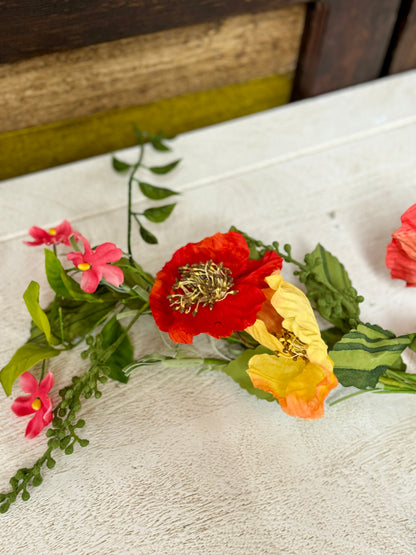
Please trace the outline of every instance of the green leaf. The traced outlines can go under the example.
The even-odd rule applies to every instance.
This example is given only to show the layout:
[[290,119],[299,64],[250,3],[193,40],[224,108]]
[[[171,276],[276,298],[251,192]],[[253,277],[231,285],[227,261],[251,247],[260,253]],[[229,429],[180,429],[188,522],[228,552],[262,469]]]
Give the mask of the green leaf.
[[344,332],[356,327],[359,322],[360,309],[359,304],[364,297],[358,296],[344,267],[338,259],[318,244],[312,253],[305,255],[306,268],[299,273],[299,279],[306,285],[308,297],[314,307],[325,319]]
[[[109,377],[126,384],[129,378],[123,371],[123,368],[130,365],[133,361],[133,347],[127,334],[117,349],[106,362],[110,369]],[[112,317],[104,327],[101,333],[102,341],[102,347],[105,348],[110,347],[124,332],[123,328],[115,317]]]
[[82,290],[76,281],[66,274],[59,260],[51,250],[45,248],[45,268],[48,282],[57,295],[68,299],[77,300],[84,300],[88,302],[102,302],[102,299],[99,295],[86,293]]
[[167,188],[157,187],[148,183],[139,181],[138,183],[141,191],[143,195],[152,200],[160,200],[166,198],[170,196],[180,194],[176,192]]
[[113,156],[112,159],[112,165],[115,171],[122,173],[128,170],[133,166],[120,160]]
[[147,209],[142,214],[150,221],[154,223],[159,223],[165,221],[169,217],[177,203],[166,205],[159,207],[155,207]]
[[41,361],[58,356],[62,352],[48,345],[26,344],[17,350],[9,362],[0,372],[0,381],[7,395],[10,395],[14,381],[24,372],[31,369],[36,364]]
[[178,159],[166,165],[162,166],[153,166],[148,168],[152,173],[160,175],[162,174],[166,174],[173,170],[179,163],[182,160]]
[[252,356],[259,354],[271,353],[268,349],[262,346],[260,346],[255,349],[248,349],[227,365],[219,368],[236,382],[249,393],[256,396],[261,399],[264,399],[271,402],[277,400],[270,394],[254,387],[248,374],[247,371],[249,367],[249,361]]
[[40,306],[39,303],[39,291],[40,287],[38,283],[32,280],[23,295],[23,299],[35,325],[44,333],[47,342],[51,344],[51,329],[49,321],[47,316]]
[[345,386],[353,386],[361,389],[374,388],[385,371],[389,369],[402,369],[401,355],[405,348],[409,346],[414,338],[414,334],[396,337],[393,333],[376,325],[366,324],[359,324],[357,328],[344,335],[340,341],[335,344],[329,355],[334,363],[334,372],[341,384]]
[[169,151],[172,149],[163,143],[163,140],[166,138],[162,131],[160,132],[155,135],[151,135],[150,137],[150,141],[154,149],[158,151]]
[[344,332],[338,328],[334,327],[328,329],[327,330],[321,331],[321,336],[324,341],[328,347],[328,349],[332,349],[335,344],[336,343],[341,340],[344,335]]
[[157,244],[158,242],[157,238],[153,234],[140,224],[139,225],[140,235],[145,242],[149,244]]

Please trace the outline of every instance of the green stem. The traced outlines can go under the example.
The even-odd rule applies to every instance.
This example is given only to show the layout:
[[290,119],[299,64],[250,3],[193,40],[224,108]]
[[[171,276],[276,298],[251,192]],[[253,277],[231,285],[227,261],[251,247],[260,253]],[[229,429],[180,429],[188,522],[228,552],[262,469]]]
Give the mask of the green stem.
[[329,402],[329,406],[333,406],[343,401],[362,394],[370,392],[374,392],[378,390],[374,389],[366,389],[364,390],[360,390],[358,391],[343,397],[337,400],[330,403]]
[[131,242],[132,220],[133,213],[132,210],[132,198],[133,182],[135,179],[135,174],[139,167],[141,166],[144,154],[144,144],[142,141],[139,146],[140,150],[139,155],[139,159],[133,167],[129,177],[128,186],[128,207],[127,240],[127,244],[128,252],[130,263],[134,262],[133,261]]

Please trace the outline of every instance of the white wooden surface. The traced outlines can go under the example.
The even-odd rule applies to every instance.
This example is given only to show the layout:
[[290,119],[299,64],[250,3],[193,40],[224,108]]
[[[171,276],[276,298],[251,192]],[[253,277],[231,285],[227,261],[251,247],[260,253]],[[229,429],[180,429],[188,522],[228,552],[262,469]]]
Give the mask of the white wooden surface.
[[[223,374],[206,372],[198,375],[194,369],[164,369],[157,367],[136,371],[128,385],[106,384],[101,400],[88,400],[83,410],[87,423],[83,433],[92,443],[69,457],[58,453],[57,464],[28,502],[17,501],[0,520],[0,553],[109,554],[113,553],[174,554],[412,554],[416,553],[416,398],[404,395],[390,396],[366,394],[327,409],[324,419],[306,422],[288,417],[274,405],[251,397]],[[177,247],[234,225],[265,241],[290,242],[299,259],[319,241],[344,262],[359,293],[365,296],[361,317],[399,333],[416,331],[416,291],[390,279],[384,264],[385,248],[403,213],[416,199],[416,74],[412,72],[183,135],[174,142],[175,154],[185,159],[175,173],[158,181],[184,192],[170,220],[158,227],[149,225],[161,241],[158,246],[145,246],[137,239],[134,253],[148,270],[156,272]],[[41,282],[43,302],[50,300],[42,270],[43,251],[22,245],[31,224],[47,227],[66,218],[94,243],[112,241],[125,248],[126,179],[111,171],[109,155],[0,183],[1,366],[26,338],[29,321],[21,296],[30,278]],[[8,488],[8,480],[18,466],[29,465],[44,451],[44,435],[30,441],[24,439],[25,419],[14,417],[9,406],[20,391],[16,384],[11,399],[0,395],[0,492]],[[56,377],[54,396],[72,374],[85,368],[77,351],[51,363]],[[134,331],[136,356],[162,347],[150,318]],[[332,401],[349,391],[339,388],[331,396]],[[416,371],[416,358],[407,357],[411,370]],[[167,161],[166,156],[152,155],[152,162]],[[128,159],[134,155],[130,150],[119,155]]]

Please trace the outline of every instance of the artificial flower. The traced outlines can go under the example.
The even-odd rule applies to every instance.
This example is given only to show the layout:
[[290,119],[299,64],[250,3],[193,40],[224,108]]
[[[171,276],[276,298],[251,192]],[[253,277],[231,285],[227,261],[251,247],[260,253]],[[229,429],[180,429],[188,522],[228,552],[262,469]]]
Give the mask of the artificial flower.
[[240,233],[232,231],[227,233],[218,233],[197,243],[190,243],[176,251],[171,259],[157,275],[149,300],[154,320],[160,329],[167,332],[173,341],[181,343],[192,343],[193,337],[204,332],[216,338],[226,337],[253,324],[265,298],[262,290],[265,286],[264,277],[281,268],[283,259],[274,252],[266,252],[262,260],[250,260],[248,244]]
[[82,271],[81,283],[80,285],[83,290],[88,293],[94,293],[96,290],[101,279],[104,278],[108,283],[118,287],[123,283],[124,279],[123,271],[120,268],[110,265],[110,263],[119,261],[123,254],[122,250],[113,243],[107,242],[97,246],[93,250],[85,237],[79,236],[84,246],[84,252],[72,252],[67,254],[67,258],[72,261],[77,268]]
[[52,411],[53,406],[52,401],[49,397],[49,393],[54,383],[54,376],[50,371],[39,383],[30,372],[24,372],[20,377],[19,382],[21,389],[30,395],[18,397],[14,402],[11,407],[14,413],[18,416],[25,416],[31,414],[35,414],[28,424],[26,429],[25,436],[31,439],[38,435],[45,426],[49,425],[53,418]]
[[31,246],[37,246],[42,244],[49,245],[56,245],[61,244],[70,245],[70,238],[73,234],[75,238],[79,237],[79,233],[73,230],[70,223],[65,219],[62,223],[55,227],[50,228],[47,230],[34,226],[30,228],[29,233],[34,239],[34,241],[24,241],[24,244]]
[[270,393],[277,398],[282,409],[289,415],[315,419],[324,415],[324,401],[328,394],[338,383],[333,371],[333,364],[327,353],[327,347],[321,337],[318,325],[309,301],[302,291],[284,280],[281,275],[274,274],[265,279],[270,288],[265,291],[266,298],[254,324],[246,329],[251,336],[274,353],[255,355],[250,359],[248,373],[254,386]]
[[401,217],[402,226],[392,234],[392,242],[387,246],[386,265],[391,271],[391,279],[401,279],[407,282],[407,286],[416,286],[416,204],[413,204]]

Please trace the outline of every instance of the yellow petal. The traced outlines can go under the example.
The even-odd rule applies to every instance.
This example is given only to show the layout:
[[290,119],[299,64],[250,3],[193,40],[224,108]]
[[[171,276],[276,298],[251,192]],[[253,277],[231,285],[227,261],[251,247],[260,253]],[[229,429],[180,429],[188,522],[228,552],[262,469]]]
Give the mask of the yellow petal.
[[327,358],[331,367],[331,371],[328,371],[323,367],[302,359],[294,360],[278,356],[264,354],[254,356],[250,359],[248,373],[254,386],[270,393],[277,398],[282,409],[289,415],[307,418],[320,418],[324,413],[324,401],[330,390],[337,386],[338,382],[332,371],[331,360]]
[[301,342],[305,344],[308,358],[311,362],[325,366],[328,370],[332,370],[332,365],[328,365],[327,358],[327,347],[321,337],[319,327],[316,321],[312,308],[308,299],[302,291],[290,283],[283,280],[282,276],[278,275],[273,275],[266,278],[267,284],[275,290],[270,302],[276,311],[283,319],[282,326],[287,330],[293,333]]
[[273,351],[278,352],[283,352],[283,347],[280,341],[273,335],[268,332],[266,325],[263,321],[258,319],[252,326],[248,327],[245,331],[249,333],[252,337],[262,345]]

